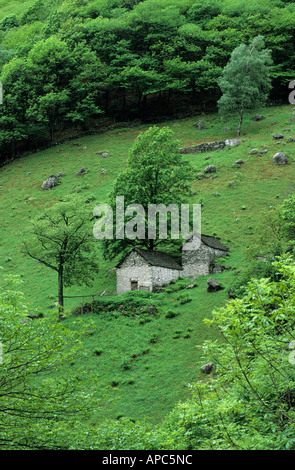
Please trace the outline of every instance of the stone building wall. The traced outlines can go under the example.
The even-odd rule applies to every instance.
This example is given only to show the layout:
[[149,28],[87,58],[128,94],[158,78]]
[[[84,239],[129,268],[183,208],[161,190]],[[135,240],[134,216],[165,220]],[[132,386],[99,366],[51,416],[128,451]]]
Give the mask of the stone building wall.
[[180,148],[179,150],[181,154],[199,153],[210,152],[216,150],[224,149],[226,146],[233,147],[240,144],[242,142],[240,139],[236,139],[232,138],[233,139],[228,139],[220,141],[212,142],[207,142],[186,147]]
[[226,146],[226,142],[224,141],[219,141],[215,142],[211,142],[203,143],[188,147],[182,148],[180,148],[180,153],[184,154],[193,153],[199,153],[210,152],[216,150],[222,149]]
[[152,277],[152,270],[150,265],[140,256],[136,252],[132,252],[124,261],[120,267],[118,268],[116,273],[117,279],[117,294],[119,295],[123,293],[131,290],[131,281],[138,281],[138,286],[151,291],[153,286]]
[[173,280],[176,280],[181,272],[182,271],[158,266],[151,266],[139,255],[135,252],[132,252],[124,261],[119,268],[118,267],[116,272],[117,280],[117,293],[118,295],[131,290],[131,281],[138,282],[138,289],[152,291],[154,286],[161,286],[167,284]]
[[156,266],[152,266],[152,272],[153,286],[160,286],[169,284],[172,280],[176,280],[178,278],[182,271],[181,270],[171,269],[163,267]]
[[206,275],[210,274],[210,266],[214,259],[225,256],[227,254],[222,250],[214,249],[204,244],[200,244],[202,245],[196,250],[183,250],[182,255],[182,265],[183,269],[181,273],[181,277],[195,277],[199,275]]

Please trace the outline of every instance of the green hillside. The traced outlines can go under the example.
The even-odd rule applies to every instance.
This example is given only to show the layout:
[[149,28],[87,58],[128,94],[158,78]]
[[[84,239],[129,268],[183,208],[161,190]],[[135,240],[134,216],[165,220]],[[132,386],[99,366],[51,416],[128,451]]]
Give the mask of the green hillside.
[[[213,338],[217,335],[203,323],[203,319],[211,316],[212,309],[223,304],[228,298],[227,292],[239,272],[248,262],[245,258],[247,248],[250,244],[262,211],[278,205],[294,191],[294,144],[286,141],[295,134],[295,127],[291,121],[292,107],[288,105],[257,110],[266,117],[258,123],[252,120],[253,112],[246,115],[240,146],[210,153],[187,155],[198,174],[210,163],[217,167],[216,176],[201,180],[196,178],[193,184],[194,195],[191,202],[202,203],[202,232],[217,235],[230,249],[230,257],[224,261],[231,269],[215,276],[226,288],[218,293],[208,294],[206,290],[206,276],[197,279],[198,286],[192,289],[167,288],[165,293],[155,294],[145,303],[157,306],[160,314],[145,321],[118,313],[102,315],[89,314],[84,317],[95,321],[92,334],[85,338],[85,351],[70,367],[70,374],[95,370],[102,377],[97,390],[107,387],[110,402],[93,418],[95,422],[124,415],[135,419],[146,418],[154,423],[161,420],[179,400],[189,397],[188,383],[201,378],[200,367],[202,363],[200,347],[204,339]],[[105,133],[70,141],[15,161],[0,169],[2,234],[0,249],[0,264],[7,273],[19,274],[23,280],[21,288],[31,309],[49,315],[55,315],[53,305],[57,297],[56,277],[46,268],[21,254],[21,238],[30,228],[30,219],[64,196],[78,190],[81,194],[95,197],[96,203],[105,201],[114,179],[126,165],[128,151],[139,133],[147,130],[147,125],[134,128],[116,128]],[[200,117],[164,122],[158,125],[169,125],[183,146],[235,137],[236,118],[224,122],[215,114],[201,116],[206,129],[200,131],[195,127]],[[82,299],[73,296],[84,296],[83,302],[92,301],[92,294],[97,300],[102,292],[115,294],[114,262],[106,262],[101,255],[100,268],[92,288],[74,287],[66,289],[65,295],[74,297],[66,300],[66,309],[72,310],[81,304]],[[48,175],[64,172],[60,185],[49,191],[42,191],[41,185]],[[280,149],[287,153],[290,163],[286,166],[274,166],[271,156]],[[248,155],[253,148],[268,150],[264,155]],[[90,171],[77,179],[75,175],[83,165]],[[279,145],[271,136],[280,131],[284,136]],[[171,309],[179,314],[174,318],[166,318],[165,314]],[[109,151],[109,158],[104,158],[96,152]],[[234,165],[237,159],[244,159],[244,165]],[[225,126],[234,131],[224,131]]]
[[[3,101],[0,105],[0,271],[0,447],[6,449],[146,449],[294,449],[295,403],[294,351],[295,337],[295,272],[292,245],[295,235],[295,195],[283,213],[280,206],[295,193],[295,107],[291,104],[289,83],[294,80],[295,6],[291,0],[0,0],[0,81],[3,88]],[[33,220],[67,196],[78,194],[88,199],[88,208],[106,202],[117,178],[128,166],[128,159],[138,137],[153,126],[170,127],[181,148],[240,137],[239,145],[203,153],[185,153],[181,156],[194,167],[189,204],[201,204],[201,233],[218,237],[229,249],[229,255],[219,261],[226,269],[213,276],[224,288],[215,292],[207,292],[207,276],[179,280],[154,293],[139,291],[116,295],[116,266],[122,252],[114,260],[103,256],[103,245],[94,238],[99,264],[92,286],[74,285],[64,288],[65,310],[58,309],[58,275],[37,257],[23,254],[23,239],[29,236]],[[168,189],[178,203],[187,193],[177,168],[179,153],[173,161],[165,146],[164,190],[154,192],[155,200]],[[146,146],[133,167],[142,179],[126,189],[126,198],[135,199],[143,185],[152,185],[148,171],[142,176],[140,166],[150,169]],[[78,265],[75,282],[91,275],[91,268],[72,252],[65,270]],[[280,234],[284,255],[277,264],[270,262],[279,251],[272,245],[272,231]],[[58,175],[59,184],[50,190],[42,190],[42,184],[50,175]],[[278,152],[286,154],[289,163],[276,166],[272,157]],[[200,369],[206,361],[214,362],[214,373],[204,374]],[[274,225],[259,226],[265,214],[276,217]],[[259,235],[268,250],[253,254]],[[158,152],[152,151],[152,166],[160,160]],[[217,169],[213,174],[204,171],[209,164]],[[124,178],[116,186],[124,189]],[[83,166],[88,171],[77,176]],[[245,289],[253,275],[254,283]]]

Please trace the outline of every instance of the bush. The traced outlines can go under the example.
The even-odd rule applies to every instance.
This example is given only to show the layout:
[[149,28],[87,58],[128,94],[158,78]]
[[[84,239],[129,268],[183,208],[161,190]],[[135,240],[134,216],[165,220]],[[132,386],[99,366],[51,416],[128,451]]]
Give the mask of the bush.
[[5,31],[10,29],[19,25],[17,18],[15,14],[5,17],[0,23],[0,30]]
[[103,350],[101,349],[95,349],[93,352],[94,355],[99,356],[103,353]]
[[123,357],[121,360],[121,366],[120,364],[121,369],[125,370],[125,371],[130,369],[131,368],[131,364],[129,358]]
[[169,318],[167,319],[173,318],[179,315],[179,313],[172,310],[168,310],[165,314],[165,318]]
[[157,298],[155,298],[154,294],[150,292],[140,291],[128,292],[120,296],[111,296],[97,299],[93,303],[93,313],[98,314],[108,319],[109,319],[123,315],[129,317],[140,317],[140,323],[143,324],[160,315],[161,309],[155,305],[156,303],[161,304],[161,301]]
[[181,295],[177,297],[177,300],[181,301],[180,302],[180,304],[184,304],[192,301],[192,300],[189,296],[188,294],[181,294]]
[[250,282],[252,278],[269,278],[273,281],[278,281],[278,275],[276,270],[271,261],[272,260],[256,260],[250,264],[247,268],[243,269],[240,273],[236,278],[236,279],[228,290],[228,296],[231,298],[242,298],[246,291],[248,282]]

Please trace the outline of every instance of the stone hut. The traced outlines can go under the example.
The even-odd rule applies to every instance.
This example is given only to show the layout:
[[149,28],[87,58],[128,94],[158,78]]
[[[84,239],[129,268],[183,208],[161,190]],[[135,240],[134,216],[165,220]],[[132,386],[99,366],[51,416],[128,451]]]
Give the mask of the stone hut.
[[212,236],[195,234],[190,237],[182,246],[182,277],[195,277],[201,275],[206,275],[211,274],[214,270],[215,265],[214,260],[225,256],[228,254],[229,248],[221,243],[220,239]]
[[175,259],[166,253],[158,251],[150,251],[138,248],[134,248],[117,266],[117,294],[121,294],[128,291],[137,290],[153,291],[154,288],[166,285],[180,277],[189,277],[194,278],[200,275],[206,275],[214,272],[215,259],[226,256],[230,250],[218,240],[220,239],[210,236],[197,234],[192,236],[182,245],[182,265],[176,262]]
[[172,281],[177,279],[180,275],[182,268],[172,257],[165,253],[158,251],[150,251],[138,248],[134,248],[134,250],[125,257],[117,266],[117,293],[118,295],[131,290],[137,290],[152,291],[156,287],[168,284]]

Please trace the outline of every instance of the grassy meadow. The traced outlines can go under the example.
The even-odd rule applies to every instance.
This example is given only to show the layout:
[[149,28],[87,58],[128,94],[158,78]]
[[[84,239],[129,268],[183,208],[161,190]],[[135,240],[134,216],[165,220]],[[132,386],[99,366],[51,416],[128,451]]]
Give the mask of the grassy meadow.
[[[218,236],[230,249],[230,256],[223,262],[232,268],[214,276],[226,289],[212,294],[206,292],[206,276],[197,279],[197,286],[189,289],[178,283],[145,300],[157,307],[159,313],[142,321],[140,313],[128,317],[117,312],[102,315],[88,314],[82,318],[93,321],[92,329],[85,337],[83,354],[67,367],[67,372],[78,376],[83,371],[98,372],[101,380],[97,385],[97,394],[106,389],[109,398],[92,422],[97,423],[107,418],[129,417],[133,419],[147,419],[153,422],[161,420],[177,402],[189,396],[188,383],[204,377],[200,372],[202,362],[200,346],[205,339],[218,337],[217,333],[204,324],[203,319],[209,317],[213,309],[226,303],[228,289],[242,267],[247,265],[245,255],[262,211],[279,204],[294,191],[295,163],[295,142],[287,143],[288,137],[295,136],[295,121],[291,121],[293,110],[292,105],[269,107],[246,114],[241,135],[242,142],[239,146],[209,153],[184,155],[193,163],[197,176],[210,163],[218,168],[214,177],[194,181],[192,203],[202,203],[202,233]],[[19,274],[23,281],[21,288],[32,312],[38,311],[46,315],[55,315],[54,303],[57,299],[57,280],[54,273],[21,254],[21,240],[30,228],[31,219],[64,196],[75,191],[95,198],[93,205],[105,201],[115,178],[126,165],[129,150],[139,133],[144,131],[150,126],[125,127],[120,127],[102,133],[67,142],[16,160],[0,169],[0,203],[1,219],[0,264],[6,274]],[[224,122],[216,113],[160,123],[172,128],[182,147],[199,143],[236,137],[237,118],[233,116]],[[99,272],[92,287],[72,287],[65,290],[65,296],[85,296],[85,300],[106,291],[110,299],[115,292],[114,262],[107,262],[101,256]],[[50,191],[42,191],[41,184],[49,175],[64,173],[58,186]],[[284,151],[290,160],[288,165],[280,167],[273,164],[272,157],[278,151]],[[79,305],[80,299],[66,297],[65,308],[71,311]],[[285,136],[279,143],[272,139],[272,133],[280,132]],[[254,149],[268,149],[264,155],[248,155]],[[74,175],[85,165],[89,171],[79,178]],[[251,120],[255,113],[263,114],[265,119],[258,122]],[[206,127],[201,131],[195,126],[200,118]],[[173,310],[176,314],[173,318],[166,317],[167,310]],[[237,159],[244,159],[244,165],[234,165]],[[108,158],[101,157],[102,150],[110,153]],[[66,322],[70,328],[73,321],[70,317]]]

